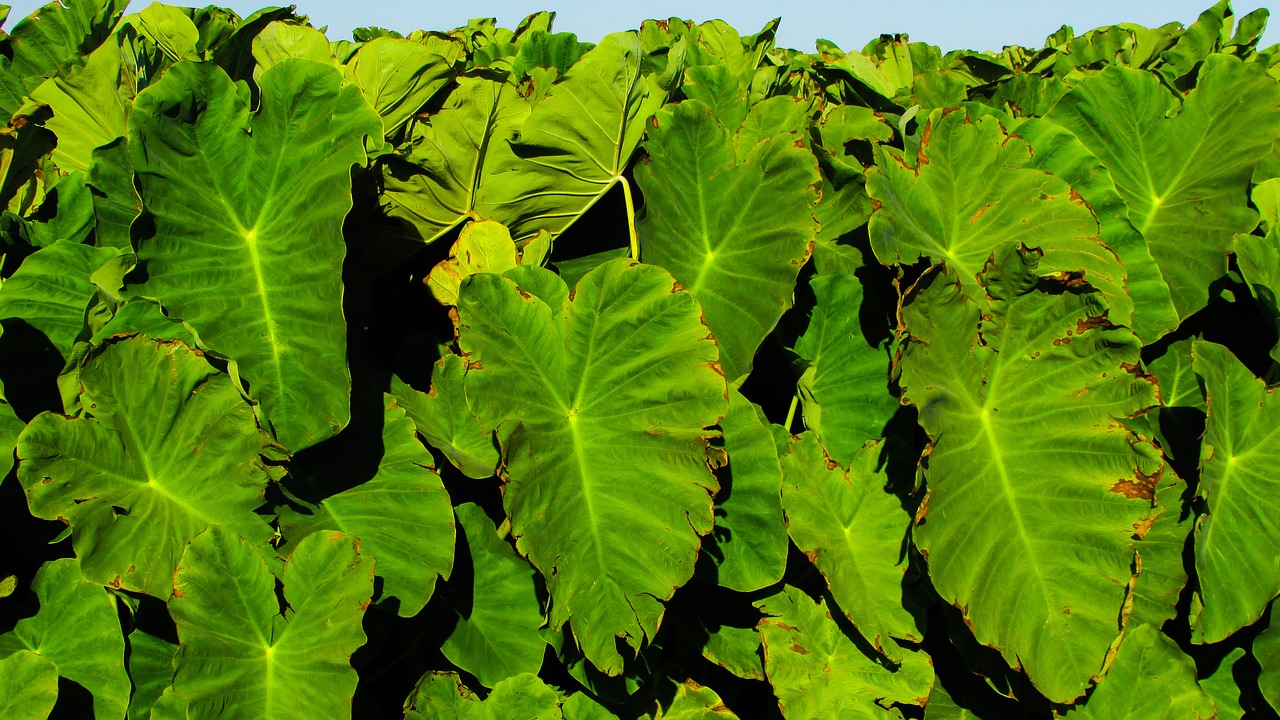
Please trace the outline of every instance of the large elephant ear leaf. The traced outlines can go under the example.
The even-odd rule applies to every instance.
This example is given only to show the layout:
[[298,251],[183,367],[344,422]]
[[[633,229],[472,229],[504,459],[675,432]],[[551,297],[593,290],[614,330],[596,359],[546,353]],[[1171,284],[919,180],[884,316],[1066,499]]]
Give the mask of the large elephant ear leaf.
[[534,266],[521,266],[504,275],[478,274],[463,281],[457,311],[458,344],[470,367],[465,379],[468,402],[486,430],[496,430],[505,464],[504,502],[519,549],[545,577],[552,598],[551,626],[558,630],[568,621],[585,657],[610,676],[623,672],[623,659],[614,641],[620,637],[633,651],[655,636],[665,603],[692,575],[700,537],[710,531],[716,481],[706,461],[710,429],[727,411],[726,385],[718,366],[718,350],[701,319],[698,303],[660,268],[615,259],[586,274],[571,294],[555,274]]
[[[437,577],[448,578],[453,567],[455,530],[448,494],[432,465],[432,456],[417,438],[414,424],[390,394],[383,396],[384,408],[381,425],[381,454],[375,475],[367,480],[328,497],[308,509],[309,515],[288,508],[281,512],[281,529],[292,542],[319,531],[336,530],[359,538],[362,551],[377,562],[378,576],[384,580],[380,601],[395,598],[395,609],[402,617],[412,617],[423,609],[435,589]],[[325,468],[315,469],[316,474],[332,475],[339,483],[360,470],[325,458]],[[359,447],[373,446],[373,437],[356,435],[367,442]],[[341,454],[352,458],[360,453],[348,447]]]
[[58,670],[56,665],[45,657],[30,650],[20,650],[0,660],[0,715],[10,720],[46,720],[56,704],[58,695]]
[[1217,642],[1259,619],[1272,599],[1280,593],[1280,572],[1277,568],[1275,550],[1280,544],[1280,483],[1274,469],[1280,465],[1280,438],[1275,431],[1280,425],[1280,399],[1257,378],[1225,347],[1198,340],[1193,346],[1193,368],[1205,384],[1207,416],[1201,451],[1201,478],[1198,492],[1207,510],[1198,520],[1195,532],[1195,560],[1200,590],[1192,597],[1192,634],[1195,642]]
[[13,114],[19,110],[26,96],[47,78],[57,74],[64,64],[88,55],[108,36],[127,6],[127,0],[70,0],[64,4],[50,4],[38,9],[31,16],[17,23],[10,35],[1,39],[0,62],[0,121],[7,124]]
[[158,299],[170,315],[192,324],[208,348],[235,360],[280,442],[295,452],[336,434],[349,421],[351,384],[346,362],[346,330],[342,307],[343,220],[352,206],[350,166],[365,163],[363,136],[379,136],[382,122],[353,85],[344,85],[338,69],[310,60],[286,59],[262,74],[260,108],[251,115],[246,94],[214,63],[179,63],[137,97],[130,130],[130,151],[139,177],[144,205],[154,218],[156,233],[139,243],[138,256],[148,278],[129,292]]
[[824,575],[841,610],[873,646],[893,663],[902,663],[903,651],[893,638],[917,642],[924,640],[915,620],[903,602],[906,558],[900,556],[912,520],[895,495],[885,490],[886,479],[880,457],[885,447],[880,443],[868,444],[855,455],[848,470],[830,460],[813,432],[807,432],[790,442],[790,451],[782,458],[784,470],[783,501],[787,515],[789,534],[798,549],[807,555]]
[[[1209,299],[1209,285],[1225,273],[1233,235],[1253,230],[1258,217],[1245,203],[1250,178],[1259,159],[1266,155],[1280,130],[1280,88],[1259,63],[1245,63],[1223,54],[1206,58],[1193,91],[1186,98],[1179,113],[1168,117],[1177,103],[1155,74],[1113,65],[1087,79],[1060,100],[1047,117],[1073,132],[1109,171],[1137,230],[1145,236],[1147,246],[1168,286],[1180,320],[1203,308]],[[1116,127],[1130,128],[1134,131],[1112,132]]]
[[1163,465],[1158,449],[1127,431],[1122,422],[1157,403],[1152,383],[1135,374],[1141,345],[1130,330],[1109,325],[1101,293],[1042,292],[1033,252],[1006,246],[979,279],[991,307],[989,315],[967,297],[962,284],[950,271],[931,274],[904,304],[903,318],[909,339],[899,361],[904,397],[920,409],[923,428],[934,440],[924,468],[929,491],[918,513],[914,539],[928,561],[930,576],[941,598],[961,608],[978,641],[998,649],[1013,667],[1021,666],[1050,701],[1075,701],[1103,669],[1132,576],[1135,532],[1154,518],[1153,496]]
[[888,145],[878,145],[876,166],[868,171],[867,190],[877,206],[867,225],[874,254],[884,264],[911,264],[923,256],[935,262],[946,262],[972,297],[980,298],[977,276],[998,246],[1017,243],[1043,251],[1042,272],[1079,272],[1088,284],[1106,294],[1111,320],[1128,326],[1134,305],[1125,288],[1125,268],[1108,248],[1101,244],[1097,219],[1068,183],[1047,172],[1028,167],[1032,152],[1024,141],[1007,133],[995,116],[971,117],[964,111],[935,111],[929,118],[914,159]]
[[[26,671],[42,678],[49,671],[36,667],[28,661],[12,661],[13,653],[32,652],[56,666],[55,676],[75,682],[93,695],[96,717],[122,718],[130,699],[130,681],[125,669],[125,644],[118,617],[115,598],[102,586],[83,581],[76,559],[66,558],[47,563],[40,568],[31,585],[39,603],[39,611],[32,617],[19,620],[12,631],[0,636],[0,658],[10,657],[0,668],[0,704],[4,695],[20,691],[13,686],[21,677],[7,673],[26,666]],[[27,697],[33,702],[39,702],[38,697]],[[57,695],[56,680],[52,691]]]
[[88,356],[80,370],[82,416],[74,418],[46,412],[34,418],[18,439],[19,476],[34,516],[67,519],[86,579],[164,598],[169,596],[171,577],[186,543],[210,524],[225,526],[246,537],[265,540],[272,530],[254,510],[261,505],[270,475],[261,456],[278,454],[278,448],[256,423],[251,407],[245,402],[229,376],[218,372],[201,356],[180,342],[161,343],[139,336],[112,342]]
[[921,651],[906,652],[897,667],[886,666],[873,657],[874,651],[852,640],[835,620],[825,600],[816,603],[798,589],[786,586],[781,592],[755,604],[767,616],[760,622],[759,631],[763,641],[766,673],[776,695],[783,714],[788,720],[816,720],[833,717],[884,720],[902,717],[892,704],[924,706],[935,680],[931,660]]
[[493,217],[509,227],[518,241],[544,229],[558,236],[617,184],[627,185],[623,176],[651,115],[664,103],[666,95],[642,69],[644,51],[635,32],[612,33],[576,62],[529,114],[511,147],[522,161],[511,172],[490,177],[484,193],[485,205],[492,210]]
[[282,580],[286,609],[282,610],[276,591],[276,579],[258,552],[245,540],[217,527],[198,535],[187,548],[173,580],[173,595],[168,604],[180,638],[173,683],[176,694],[188,702],[188,718],[232,717],[265,720],[300,720],[349,714],[358,676],[349,663],[350,655],[366,641],[361,622],[373,591],[374,562],[360,554],[358,541],[340,533],[316,533],[303,538],[283,565]]
[[[807,259],[818,230],[813,211],[820,179],[816,157],[805,147],[798,132],[778,133],[758,144],[737,137],[743,157],[735,157],[735,134],[720,123],[702,101],[690,100],[664,108],[655,118],[644,145],[650,157],[636,168],[636,177],[647,202],[640,229],[643,261],[665,267],[701,303],[707,324],[720,343],[725,376],[733,383],[749,374],[756,350],[791,304],[797,275]],[[787,108],[796,104],[783,98]]]
[[0,383],[0,483],[6,477],[13,466],[14,456],[18,438],[25,425],[5,398],[3,386]]
[[486,202],[490,178],[499,171],[512,169],[517,160],[509,144],[530,113],[530,103],[510,84],[482,78],[461,77],[443,107],[426,121],[415,126],[410,134],[410,151],[404,158],[388,157],[383,159],[381,210],[407,228],[410,235],[426,243],[433,242],[469,218],[494,214]]
[[1108,720],[1112,718],[1182,718],[1204,720],[1219,717],[1214,701],[1197,682],[1195,662],[1180,650],[1176,643],[1151,624],[1139,624],[1127,632],[1108,671],[1084,703],[1066,712],[1062,717],[1072,720]]

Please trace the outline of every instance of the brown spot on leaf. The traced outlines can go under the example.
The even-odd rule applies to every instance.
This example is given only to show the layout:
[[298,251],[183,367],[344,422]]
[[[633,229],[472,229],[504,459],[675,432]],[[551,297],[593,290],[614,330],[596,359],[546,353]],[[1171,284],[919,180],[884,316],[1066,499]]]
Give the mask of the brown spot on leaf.
[[985,212],[992,204],[988,203],[980,208],[968,219],[971,224],[978,222],[977,221]]
[[1071,614],[1071,610],[1069,606],[1064,605],[1061,610],[1062,614],[1066,615],[1070,615]]
[[797,644],[793,644],[790,648],[792,651],[802,655],[807,655],[811,652]]
[[778,621],[774,623],[777,627],[787,631],[793,631],[797,629],[782,621]]
[[879,210],[883,207],[883,203],[877,199],[872,199],[872,211],[874,212]]
[[672,294],[685,290],[684,286],[677,280],[673,280],[673,284],[672,288],[670,292]]
[[1154,498],[1155,488],[1163,472],[1163,467],[1152,475],[1145,475],[1140,469],[1134,468],[1134,479],[1122,479],[1118,481],[1110,488],[1111,492],[1119,493],[1129,498],[1150,500]]
[[132,565],[127,569],[126,574],[137,572],[136,571],[136,565]]
[[328,539],[331,541],[339,540],[343,537],[343,533],[337,532],[331,534]]
[[184,594],[180,588],[175,587],[174,592],[174,597],[179,598],[184,597]]

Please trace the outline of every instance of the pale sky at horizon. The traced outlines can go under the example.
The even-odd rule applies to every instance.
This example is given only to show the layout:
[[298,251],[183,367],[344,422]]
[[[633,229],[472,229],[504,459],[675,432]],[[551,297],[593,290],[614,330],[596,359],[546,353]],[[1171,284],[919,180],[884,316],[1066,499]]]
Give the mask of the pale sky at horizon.
[[[1075,0],[1071,3],[1047,3],[1022,0],[986,0],[982,2],[923,0],[832,2],[813,0],[804,3],[757,0],[649,0],[642,4],[612,5],[586,0],[476,0],[469,2],[383,0],[297,0],[298,12],[308,15],[315,26],[327,26],[330,39],[348,39],[352,28],[373,25],[405,32],[415,29],[449,30],[474,17],[496,17],[501,25],[513,28],[524,16],[541,9],[556,10],[555,30],[575,32],[581,40],[595,42],[609,32],[634,28],[644,19],[676,16],[694,20],[723,19],[744,34],[753,33],[774,17],[782,16],[777,44],[810,52],[817,37],[827,38],[846,50],[857,49],[881,33],[908,33],[912,39],[951,49],[997,50],[1008,43],[1038,48],[1061,24],[1071,25],[1078,33],[1095,27],[1129,21],[1152,27],[1174,20],[1188,26],[1213,0]],[[43,3],[33,0],[16,0],[6,30]],[[217,2],[244,15],[271,3],[240,0]],[[1280,41],[1280,20],[1274,19],[1261,44],[1265,47]],[[1237,18],[1267,4],[1257,1],[1232,3]],[[139,11],[150,2],[134,0],[129,11]]]

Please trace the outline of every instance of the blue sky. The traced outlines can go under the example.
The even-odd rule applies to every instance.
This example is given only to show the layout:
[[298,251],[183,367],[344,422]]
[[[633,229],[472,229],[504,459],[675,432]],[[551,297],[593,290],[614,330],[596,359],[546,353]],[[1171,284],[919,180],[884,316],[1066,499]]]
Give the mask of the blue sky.
[[[1066,23],[1078,31],[1127,20],[1151,26],[1174,20],[1189,25],[1212,0],[1073,0],[1069,2],[1045,2],[1022,0],[949,1],[943,0],[892,0],[825,2],[818,0],[734,0],[730,1],[648,0],[643,3],[611,4],[588,0],[297,0],[298,8],[318,26],[328,25],[330,39],[348,38],[353,26],[377,25],[403,31],[419,28],[452,29],[472,17],[495,16],[504,26],[513,27],[525,15],[544,8],[557,11],[556,30],[576,32],[582,40],[596,41],[608,32],[633,28],[646,18],[676,16],[699,21],[720,17],[744,33],[754,32],[772,17],[782,16],[778,44],[808,51],[817,37],[826,37],[846,50],[858,48],[881,33],[907,32],[913,38],[951,49],[964,47],[980,50],[997,49],[1006,44],[1040,47],[1045,37]],[[9,26],[41,4],[32,0],[14,1]],[[266,3],[226,0],[220,3],[245,15]],[[1264,6],[1263,2],[1233,2],[1237,17]],[[1262,45],[1280,42],[1280,20],[1274,19]],[[147,3],[136,0],[130,9],[138,11]]]

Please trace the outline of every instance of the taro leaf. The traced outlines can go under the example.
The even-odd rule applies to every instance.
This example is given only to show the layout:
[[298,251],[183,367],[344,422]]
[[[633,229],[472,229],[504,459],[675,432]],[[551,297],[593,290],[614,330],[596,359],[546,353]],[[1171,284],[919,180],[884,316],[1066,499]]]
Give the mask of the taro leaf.
[[826,579],[836,603],[863,636],[894,664],[903,662],[903,651],[893,638],[919,643],[923,638],[911,613],[903,605],[903,584],[907,561],[902,550],[912,520],[895,495],[885,490],[886,480],[881,461],[882,443],[865,445],[854,457],[848,470],[830,460],[814,434],[807,432],[791,441],[789,453],[782,458],[784,472],[783,499],[790,537],[800,551],[808,555]]
[[718,366],[718,351],[702,320],[697,302],[660,268],[615,259],[588,273],[571,292],[554,273],[534,266],[522,266],[505,275],[479,274],[464,280],[457,310],[458,343],[471,368],[465,377],[468,402],[486,430],[496,430],[505,463],[504,503],[519,550],[542,572],[552,598],[551,625],[556,631],[572,618],[572,630],[586,658],[608,675],[621,674],[624,660],[614,643],[619,636],[634,651],[655,636],[667,599],[691,577],[701,536],[712,529],[712,498],[718,486],[705,458],[710,430],[727,411],[725,382]]
[[[1031,146],[1033,153],[1029,166],[1050,172],[1070,184],[1080,195],[1099,220],[1102,240],[1123,262],[1127,271],[1126,288],[1134,301],[1135,308],[1132,327],[1137,335],[1147,343],[1153,342],[1176,327],[1179,321],[1170,290],[1147,246],[1146,240],[1132,225],[1128,206],[1117,191],[1110,173],[1075,135],[1055,123],[1040,119],[1030,119],[1015,128],[1014,132]],[[1113,316],[1113,322],[1121,319]]]
[[367,101],[382,117],[385,137],[391,138],[453,77],[452,65],[420,43],[399,38],[381,37],[362,45],[345,67],[346,77],[359,88]]
[[465,360],[451,353],[445,353],[433,366],[431,393],[420,392],[394,376],[391,382],[391,392],[428,443],[445,455],[450,462],[470,478],[481,479],[492,477],[498,464],[499,456],[490,436],[483,432],[468,406],[464,392]]
[[1072,720],[1134,718],[1170,720],[1210,720],[1216,717],[1215,703],[1197,683],[1195,662],[1180,650],[1175,642],[1151,625],[1139,623],[1128,630],[1108,671],[1085,701],[1061,715]]
[[18,439],[25,425],[4,397],[3,385],[0,385],[0,483],[8,476],[14,465],[14,453]]
[[[1267,231],[1265,238],[1254,235],[1236,235],[1234,250],[1240,271],[1264,315],[1280,331],[1280,179],[1273,178],[1255,186],[1251,194],[1254,205],[1261,211],[1263,228]],[[1270,353],[1273,359],[1280,361],[1280,343]]]
[[596,47],[581,57],[534,108],[510,146],[522,160],[515,171],[489,177],[485,196],[494,218],[506,224],[519,241],[544,228],[556,237],[620,182],[629,194],[624,175],[651,115],[664,103],[666,94],[656,87],[656,79],[642,72],[643,49],[635,32],[609,34]]
[[1268,627],[1254,640],[1251,652],[1261,667],[1261,673],[1258,680],[1260,690],[1263,696],[1273,709],[1280,709],[1280,633],[1273,627]]
[[874,333],[877,324],[887,326],[884,321],[876,322],[884,314],[874,297],[865,296],[861,281],[852,274],[838,274],[811,277],[809,283],[816,299],[807,328],[795,344],[794,352],[808,364],[798,382],[798,391],[802,402],[805,427],[815,432],[826,450],[836,462],[848,467],[863,444],[883,436],[885,428],[900,404],[890,391],[888,338],[869,337],[862,320],[868,316],[869,329]]
[[[12,631],[0,636],[0,659],[28,649],[51,662],[58,668],[56,674],[78,684],[93,695],[95,715],[100,718],[123,718],[129,701],[130,682],[125,670],[125,649],[114,597],[100,585],[84,581],[75,559],[65,558],[45,563],[37,572],[31,586],[41,606],[35,616],[19,620]],[[16,678],[8,674],[8,666],[0,676],[0,692],[7,694],[15,691],[11,684]]]
[[930,576],[941,598],[961,609],[978,642],[999,649],[1011,666],[1024,668],[1035,686],[1053,702],[1071,702],[1084,693],[1093,677],[1099,674],[1119,630],[1117,620],[1127,591],[1134,554],[1133,534],[1154,516],[1153,498],[1162,463],[1157,449],[1130,433],[1121,422],[1156,403],[1153,384],[1129,372],[1139,364],[1139,342],[1128,329],[1111,326],[1105,320],[1108,308],[1099,292],[1039,292],[1035,252],[1005,246],[979,280],[991,309],[987,317],[950,270],[928,276],[902,309],[909,340],[899,361],[904,396],[919,408],[922,426],[934,441],[924,472],[929,491],[917,513],[914,540],[928,561]]
[[365,444],[383,448],[374,477],[335,494],[314,505],[307,505],[308,514],[287,510],[281,512],[281,530],[292,544],[320,531],[336,530],[358,538],[361,552],[377,561],[377,575],[384,580],[380,601],[389,597],[398,599],[397,612],[402,617],[413,617],[424,607],[434,591],[437,576],[448,578],[453,565],[454,525],[448,494],[432,465],[432,456],[416,437],[414,425],[392,395],[383,395],[384,410],[380,442]]
[[197,49],[200,42],[200,34],[192,18],[180,8],[169,6],[156,2],[139,12],[135,20],[136,26],[141,33],[153,41],[171,62],[202,60],[202,53]]
[[53,710],[58,696],[58,669],[48,658],[29,650],[19,650],[0,660],[0,715],[9,720],[45,720]]
[[132,294],[157,298],[173,317],[190,322],[210,349],[236,360],[280,442],[295,452],[336,434],[350,419],[350,377],[346,363],[346,330],[342,310],[343,220],[351,206],[351,165],[365,162],[361,137],[380,133],[380,120],[337,70],[311,61],[289,59],[262,74],[260,109],[250,117],[247,101],[227,75],[212,63],[174,65],[161,80],[137,96],[129,144],[140,179],[144,202],[155,221],[156,235],[141,242],[137,253],[149,276],[146,282],[131,289]]
[[482,701],[462,684],[459,677],[452,673],[428,672],[420,680],[406,703],[405,720],[563,720],[614,718],[581,692],[567,699],[532,673],[526,673],[508,678],[497,684],[487,698]]
[[1147,363],[1148,369],[1156,378],[1158,382],[1162,406],[1169,408],[1193,408],[1205,411],[1204,394],[1201,384],[1193,369],[1192,347],[1194,339],[1188,338],[1171,344],[1161,356]]
[[1183,555],[1192,526],[1192,513],[1188,510],[1184,513],[1182,498],[1187,488],[1186,482],[1175,474],[1171,467],[1166,467],[1165,472],[1156,478],[1155,500],[1159,514],[1153,517],[1150,527],[1138,529],[1144,534],[1138,549],[1139,571],[1132,593],[1133,604],[1130,614],[1131,622],[1146,623],[1158,628],[1176,615],[1176,604],[1188,578],[1183,561]]
[[705,644],[702,649],[702,654],[707,660],[724,668],[737,677],[750,680],[765,680],[761,654],[761,640],[759,632],[755,627],[743,628],[726,625],[722,625],[709,633]]
[[25,259],[15,273],[0,286],[0,319],[20,319],[41,332],[49,339],[65,360],[70,357],[72,345],[85,329],[85,316],[89,305],[97,293],[97,286],[89,279],[94,270],[121,254],[116,248],[98,248],[70,241],[61,241],[40,249]]
[[771,429],[762,409],[745,398],[737,389],[729,394],[729,411],[721,423],[729,463],[721,478],[728,478],[718,495],[715,510],[715,545],[721,555],[716,559],[716,584],[740,592],[756,591],[780,581],[785,570],[788,551],[788,542],[781,497],[782,473]]
[[480,78],[462,77],[443,108],[431,116],[428,123],[417,125],[411,134],[409,155],[403,160],[386,159],[383,169],[383,189],[380,200],[383,212],[407,225],[426,244],[434,241],[468,218],[493,215],[492,210],[485,202],[490,178],[499,171],[512,169],[517,161],[510,148],[510,142],[529,113],[530,105],[512,85]]
[[[330,44],[325,35],[314,27],[282,20],[268,23],[253,39],[251,53],[256,65],[253,70],[254,81],[260,83],[263,74],[273,67],[289,59],[296,58],[310,60],[324,64],[338,64]],[[373,137],[377,139],[377,133],[372,133]]]
[[502,273],[519,265],[521,260],[515,244],[506,227],[492,220],[472,222],[463,227],[447,258],[433,267],[427,279],[428,285],[434,297],[443,305],[454,307],[457,303],[458,286],[465,277],[479,272]]
[[[1217,709],[1217,720],[1242,720],[1245,711],[1241,704],[1241,689],[1234,679],[1234,665],[1247,654],[1245,649],[1236,647],[1221,660],[1217,669],[1208,676],[1199,681],[1201,686],[1214,701]],[[1253,646],[1256,657],[1259,648],[1256,638]],[[1273,696],[1280,700],[1280,692]]]
[[51,3],[38,9],[17,24],[9,36],[0,41],[2,59],[0,63],[0,123],[7,123],[22,104],[24,97],[47,78],[56,75],[65,63],[90,54],[109,34],[126,7],[128,0],[69,0],[64,4]]
[[536,570],[516,554],[510,544],[498,536],[493,523],[479,506],[469,503],[456,507],[457,518],[464,529],[475,578],[468,588],[460,589],[455,607],[460,619],[441,647],[442,653],[456,666],[472,674],[486,687],[492,688],[507,678],[526,673],[537,674],[541,668],[547,644],[538,630],[545,621],[536,590]]
[[116,247],[131,251],[131,224],[141,211],[141,200],[134,185],[134,173],[128,154],[127,143],[121,138],[93,151],[85,182],[93,189],[92,200],[95,219],[95,244],[100,247]]
[[577,36],[573,33],[562,32],[554,34],[543,30],[532,30],[519,44],[519,50],[512,62],[512,71],[518,78],[527,75],[535,68],[555,69],[561,76],[567,71],[587,52],[595,46],[590,43],[578,42]]
[[1195,560],[1200,589],[1192,598],[1191,621],[1193,643],[1215,643],[1259,619],[1270,601],[1280,593],[1280,571],[1277,567],[1275,548],[1280,545],[1280,484],[1274,469],[1280,464],[1280,438],[1275,431],[1280,425],[1280,399],[1222,345],[1197,340],[1193,346],[1194,368],[1206,387],[1207,420],[1201,449],[1201,476],[1198,492],[1206,506],[1195,527]]
[[147,633],[140,629],[134,629],[129,635],[128,673],[134,687],[134,692],[129,703],[128,714],[129,720],[145,720],[150,717],[152,709],[165,691],[171,688],[174,674],[173,660],[178,647],[166,640]]
[[133,97],[119,92],[122,68],[122,52],[119,40],[113,37],[84,59],[83,64],[63,76],[51,78],[32,91],[31,100],[50,109],[54,115],[43,124],[57,136],[57,145],[52,158],[59,168],[66,171],[88,169],[94,149],[125,135],[129,102]]
[[176,694],[189,703],[188,718],[230,717],[269,720],[285,720],[322,717],[348,717],[358,677],[348,662],[352,653],[366,641],[361,622],[373,591],[374,562],[360,555],[358,540],[339,533],[315,533],[298,543],[284,564],[281,578],[287,610],[283,611],[276,593],[276,579],[251,543],[216,526],[198,535],[188,546],[174,576],[169,609],[178,630],[179,646],[174,662]]
[[820,181],[816,160],[796,133],[781,133],[766,142],[738,147],[746,157],[735,157],[735,135],[715,118],[701,101],[690,100],[667,107],[657,114],[644,144],[650,158],[636,169],[636,178],[647,203],[640,229],[644,261],[665,267],[701,304],[707,324],[720,343],[724,372],[732,384],[749,374],[756,350],[792,302],[795,279],[808,256],[818,228],[811,209],[817,198],[815,187]]
[[73,418],[45,412],[33,419],[18,440],[19,474],[34,516],[49,519],[65,518],[71,525],[75,549],[86,579],[164,598],[170,594],[172,575],[185,544],[208,525],[223,525],[251,539],[266,540],[272,529],[253,511],[261,505],[269,474],[261,455],[279,453],[269,437],[259,429],[250,406],[245,402],[230,377],[214,370],[201,355],[179,342],[159,343],[141,336],[114,341],[90,353],[79,370],[85,416]]
[[717,693],[711,688],[702,686],[691,679],[679,684],[674,679],[666,678],[663,683],[668,687],[662,689],[671,694],[669,701],[665,700],[652,702],[652,709],[648,716],[656,720],[737,720],[738,716],[726,707]]
[[1196,87],[1186,98],[1178,115],[1167,117],[1177,103],[1169,92],[1151,73],[1113,66],[1084,81],[1057,104],[1047,117],[1073,132],[1110,172],[1117,190],[1128,205],[1131,222],[1146,239],[1147,246],[1168,285],[1180,320],[1203,308],[1209,299],[1209,284],[1225,273],[1232,236],[1253,229],[1258,216],[1244,204],[1253,168],[1280,132],[1280,88],[1259,63],[1244,63],[1228,56],[1212,55],[1202,65]]
[[972,298],[980,300],[977,277],[997,247],[1010,243],[1038,249],[1043,253],[1042,272],[1083,273],[1085,283],[1105,293],[1111,314],[1117,323],[1127,324],[1133,305],[1124,287],[1124,269],[1113,253],[1100,243],[1098,221],[1077,193],[1062,179],[1028,166],[1031,148],[1022,140],[1007,134],[995,116],[972,118],[967,111],[933,112],[925,128],[913,165],[899,151],[886,145],[878,145],[876,166],[868,171],[867,191],[879,205],[869,222],[870,243],[877,258],[884,264],[912,264],[922,257],[948,264]]
[[981,720],[973,712],[958,705],[946,691],[940,683],[936,683],[932,689],[925,707],[924,720]]
[[763,641],[766,673],[787,720],[839,718],[888,720],[901,717],[891,704],[923,706],[935,681],[931,660],[923,652],[905,652],[901,665],[893,669],[878,662],[847,636],[832,618],[825,601],[815,603],[801,591],[786,586],[782,592],[757,602],[756,606],[767,615],[759,624]]

